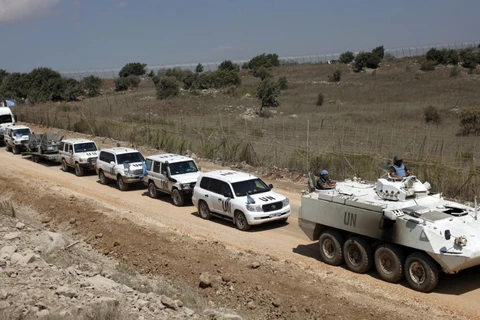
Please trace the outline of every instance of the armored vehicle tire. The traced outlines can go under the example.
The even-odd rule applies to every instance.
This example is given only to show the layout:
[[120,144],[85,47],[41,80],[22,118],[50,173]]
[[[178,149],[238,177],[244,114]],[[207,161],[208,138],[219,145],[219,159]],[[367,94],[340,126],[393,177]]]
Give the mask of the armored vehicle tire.
[[62,159],[61,168],[62,171],[67,172],[68,172],[69,168],[65,160],[66,159]]
[[154,182],[153,181],[149,181],[148,188],[148,193],[150,197],[155,199],[158,198],[158,192]]
[[109,182],[108,181],[102,169],[101,171],[100,169],[99,174],[99,179],[101,184],[105,185]]
[[183,206],[185,200],[183,195],[180,193],[178,189],[173,189],[171,197],[172,197],[173,204],[176,206]]
[[428,292],[432,290],[437,286],[438,282],[438,270],[437,266],[435,262],[431,257],[426,254],[422,252],[412,252],[407,258],[405,262],[405,276],[407,281],[411,288],[421,292]]
[[363,237],[359,236],[352,236],[346,240],[343,249],[345,263],[350,270],[357,273],[364,273],[368,271],[372,267],[373,263],[373,252],[371,247],[367,240]]
[[245,216],[242,212],[238,211],[236,211],[234,217],[235,215],[235,224],[238,229],[242,231],[246,231],[250,229],[250,225],[249,225],[247,220],[246,220]]
[[127,191],[129,187],[128,183],[125,183],[122,177],[122,176],[119,175],[117,178],[117,182],[118,188],[122,191]]
[[326,263],[330,265],[336,266],[340,265],[344,262],[343,253],[344,237],[338,230],[330,229],[325,231],[320,235],[319,240],[320,253],[322,260]]
[[201,218],[207,220],[211,219],[211,213],[207,204],[205,201],[199,201],[198,208],[198,212]]
[[39,163],[40,161],[40,156],[36,155],[32,155],[32,161],[36,163]]
[[75,166],[75,172],[76,176],[83,176],[84,174],[84,168],[79,165],[79,163],[76,163]]
[[403,270],[405,259],[403,252],[399,246],[389,243],[385,243],[377,247],[374,256],[374,260],[377,272],[382,279],[388,282],[395,283],[403,279],[404,274]]

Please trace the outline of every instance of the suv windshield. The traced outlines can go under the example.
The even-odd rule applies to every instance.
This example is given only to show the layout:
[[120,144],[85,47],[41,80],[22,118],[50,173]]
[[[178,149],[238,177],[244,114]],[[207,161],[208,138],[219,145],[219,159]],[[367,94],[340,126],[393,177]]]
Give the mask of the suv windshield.
[[88,143],[79,143],[74,145],[74,147],[75,153],[97,151],[97,147],[96,147],[95,143],[91,142],[86,142]]
[[270,189],[261,179],[257,178],[255,179],[249,180],[233,183],[232,184],[234,191],[235,195],[239,197],[245,196],[248,194],[256,194],[270,191]]
[[0,115],[0,124],[6,123],[10,123],[14,122],[12,120],[12,116],[9,114],[5,114],[7,115]]
[[183,174],[187,173],[198,172],[198,169],[194,161],[190,160],[188,161],[179,162],[175,163],[171,163],[169,164],[170,174],[172,175]]
[[141,153],[139,152],[130,152],[132,153],[128,153],[117,155],[117,164],[141,162],[145,160]]
[[12,134],[13,134],[14,138],[16,136],[20,136],[29,135],[31,133],[30,129],[26,128],[22,129],[20,129],[14,130]]

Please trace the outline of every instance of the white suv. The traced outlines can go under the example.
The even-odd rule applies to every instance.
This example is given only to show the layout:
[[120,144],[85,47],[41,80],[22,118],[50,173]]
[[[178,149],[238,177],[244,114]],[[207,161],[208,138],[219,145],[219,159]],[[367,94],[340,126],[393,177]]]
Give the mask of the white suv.
[[109,179],[115,180],[119,189],[123,191],[127,191],[130,184],[142,181],[143,173],[143,163],[145,159],[143,155],[137,150],[130,148],[117,147],[115,148],[101,150],[98,157],[96,167],[96,171],[102,184],[107,184]]
[[256,225],[272,221],[286,222],[291,212],[288,198],[272,191],[273,185],[268,185],[261,179],[247,173],[228,170],[219,170],[200,174],[194,190],[192,200],[193,204],[198,208],[199,215],[204,219],[210,219],[213,214],[225,218],[232,219],[237,228],[243,231],[248,230],[251,225]]
[[21,125],[11,126],[7,127],[4,133],[4,140],[7,151],[13,151],[14,154],[18,154],[23,151],[27,151],[27,146],[29,139],[29,137],[32,133],[29,127]]
[[143,178],[144,184],[148,186],[148,192],[150,197],[154,198],[158,198],[158,191],[169,194],[171,194],[173,204],[177,206],[182,206],[187,198],[191,198],[193,190],[200,173],[199,168],[193,159],[185,156],[173,154],[162,154],[149,156],[145,159],[146,174]]
[[87,170],[94,170],[98,156],[98,148],[94,141],[85,139],[68,139],[60,141],[59,152],[59,158],[61,162],[61,167],[63,171],[67,172],[70,168],[74,168],[76,176],[83,176],[86,169]]

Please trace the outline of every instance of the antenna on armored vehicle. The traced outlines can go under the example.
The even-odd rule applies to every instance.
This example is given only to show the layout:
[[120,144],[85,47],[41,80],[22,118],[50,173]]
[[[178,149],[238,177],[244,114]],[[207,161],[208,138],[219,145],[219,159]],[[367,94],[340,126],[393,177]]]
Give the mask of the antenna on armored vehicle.
[[476,221],[477,219],[477,215],[478,209],[476,197],[475,195],[474,200],[474,211],[475,209],[474,213],[474,217]]

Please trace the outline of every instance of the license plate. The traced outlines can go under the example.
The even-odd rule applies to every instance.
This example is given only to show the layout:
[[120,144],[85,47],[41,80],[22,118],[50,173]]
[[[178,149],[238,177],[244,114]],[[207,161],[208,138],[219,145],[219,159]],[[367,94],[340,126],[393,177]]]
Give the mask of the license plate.
[[282,213],[272,213],[274,214],[270,214],[269,217],[271,218],[280,216]]

